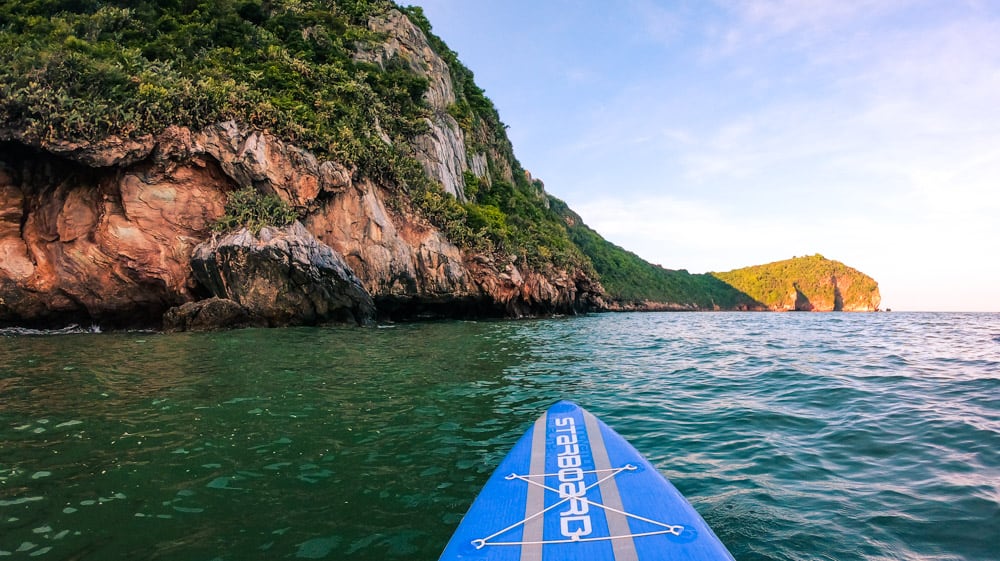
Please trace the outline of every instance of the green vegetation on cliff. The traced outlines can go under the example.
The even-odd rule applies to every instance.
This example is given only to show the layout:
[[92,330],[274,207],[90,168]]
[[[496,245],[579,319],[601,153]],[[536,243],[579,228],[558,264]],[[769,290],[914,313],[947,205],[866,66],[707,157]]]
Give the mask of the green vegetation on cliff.
[[282,227],[292,223],[297,219],[297,213],[289,204],[274,194],[263,195],[251,186],[229,193],[225,208],[225,212],[215,225],[215,231],[226,232],[245,227],[251,231],[254,235],[258,235],[263,227]]
[[820,254],[799,257],[767,264],[739,269],[723,273],[711,273],[716,277],[748,295],[770,309],[822,309],[845,310],[877,310],[881,301],[877,283],[870,277],[842,263],[827,259]]
[[129,137],[158,132],[171,124],[196,128],[231,119],[271,132],[311,150],[362,167],[367,173],[393,175],[397,157],[379,137],[376,122],[392,140],[404,141],[425,128],[421,96],[426,85],[422,79],[397,67],[383,70],[352,58],[355,47],[381,40],[363,24],[369,16],[389,9],[390,2],[229,1],[181,1],[38,0],[5,2],[0,7],[0,117],[5,127],[22,131],[26,137],[43,140],[94,141],[113,135]]
[[592,262],[610,299],[626,305],[630,303],[653,302],[695,309],[724,309],[753,308],[756,304],[751,298],[711,275],[701,274],[691,274],[685,270],[670,270],[647,262],[633,253],[609,242],[588,226],[562,201],[551,197],[551,206],[563,216],[572,240]]

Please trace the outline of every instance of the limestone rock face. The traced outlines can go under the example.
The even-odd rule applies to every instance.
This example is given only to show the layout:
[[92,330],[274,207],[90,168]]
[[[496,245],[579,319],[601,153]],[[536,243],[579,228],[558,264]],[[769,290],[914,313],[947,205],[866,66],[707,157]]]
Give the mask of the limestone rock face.
[[[384,316],[400,319],[417,316],[515,316],[578,312],[594,308],[602,289],[583,275],[563,272],[524,272],[463,251],[421,217],[404,208],[389,208],[390,188],[359,177],[338,162],[320,161],[313,155],[266,134],[228,121],[197,131],[171,126],[137,151],[117,143],[62,145],[56,157],[47,146],[0,142],[0,324],[49,327],[90,322],[115,327],[158,327],[165,311],[212,294],[233,300],[270,325],[337,320],[368,322],[372,316],[367,304],[350,305],[325,288],[303,289],[294,283],[312,278],[306,263],[338,271],[343,280],[353,275]],[[213,223],[223,214],[227,192],[248,186],[279,196],[299,209],[303,224],[292,237],[273,234],[265,241],[242,238],[226,252],[260,246],[282,266],[249,262],[243,273],[261,278],[194,275],[191,258],[196,246],[210,238]],[[241,294],[224,291],[242,282],[260,305],[258,310]],[[284,287],[288,297],[266,292],[263,285],[272,282]],[[328,247],[337,257],[328,257],[316,244]],[[298,272],[278,275],[283,265]]]
[[299,222],[282,229],[264,228],[257,237],[245,229],[223,236],[216,236],[196,247],[191,258],[191,265],[195,278],[216,297],[231,300],[243,306],[253,318],[260,318],[271,326],[310,325],[332,321],[351,322],[364,325],[374,323],[375,309],[372,299],[354,273],[338,253],[315,238]]
[[38,147],[48,153],[81,163],[89,167],[97,168],[128,165],[142,160],[149,156],[156,144],[154,135],[145,135],[138,138],[125,139],[113,136],[91,143],[60,140],[41,140],[26,136],[19,130],[4,127],[0,123],[0,142],[13,141],[19,144]]
[[793,290],[789,294],[787,299],[792,303],[787,307],[791,310],[798,311],[812,311],[815,309],[815,305],[797,286],[793,286]]
[[338,251],[363,281],[365,288],[376,297],[423,298],[461,297],[478,294],[479,290],[463,264],[464,253],[449,241],[441,232],[420,221],[417,217],[400,215],[387,209],[384,202],[386,194],[369,181],[360,181],[354,184],[354,188],[329,199],[317,212],[306,219],[306,225],[318,238]]
[[275,194],[299,209],[312,210],[319,193],[333,193],[345,190],[350,183],[353,172],[344,166],[332,161],[321,162],[311,153],[288,143],[282,142],[266,133],[243,128],[230,121],[208,127],[196,133],[177,127],[170,127],[163,136],[162,157],[183,159],[187,156],[205,154],[216,160],[225,174],[241,187],[253,186],[265,194]]
[[[423,166],[427,174],[441,183],[445,191],[452,194],[461,201],[466,201],[463,173],[470,168],[466,155],[466,140],[463,131],[448,109],[456,100],[450,71],[445,61],[433,51],[422,31],[418,28],[403,14],[396,10],[390,10],[385,16],[373,18],[369,23],[370,29],[387,34],[388,40],[373,52],[361,53],[360,57],[384,66],[389,60],[399,60],[406,64],[413,73],[428,79],[428,87],[424,99],[432,110],[432,114],[427,120],[429,130],[414,140],[415,155]],[[484,169],[485,165],[476,165],[477,174],[482,177],[489,174],[477,172]]]
[[572,314],[586,310],[605,309],[606,305],[600,296],[602,291],[593,280],[581,273],[571,275],[564,272],[559,272],[552,275],[542,275],[533,271],[522,272],[515,265],[508,265],[498,274],[495,265],[489,260],[481,257],[474,260],[472,268],[479,282],[492,297],[498,306],[502,306],[504,315],[511,317],[522,317],[543,314]]
[[864,297],[849,298],[845,301],[844,293],[850,294],[851,277],[832,275],[820,286],[820,290],[814,290],[807,294],[795,283],[784,302],[774,309],[782,311],[805,311],[828,312],[834,311],[855,312],[874,312],[879,310],[880,296],[877,290],[869,292],[863,292]]
[[833,309],[842,311],[853,312],[875,312],[880,310],[881,301],[881,297],[877,288],[871,291],[858,291],[856,295],[851,285],[858,281],[850,276],[844,276],[833,279],[836,285],[834,292],[833,305]]
[[[188,259],[193,248],[205,238],[213,221],[223,212],[226,191],[232,183],[213,162],[197,158],[170,170],[143,162],[120,167],[94,168],[20,146],[0,144],[0,324],[48,326],[68,322],[98,322],[119,326],[156,326],[164,310],[194,298]],[[112,159],[85,149],[86,161]]]

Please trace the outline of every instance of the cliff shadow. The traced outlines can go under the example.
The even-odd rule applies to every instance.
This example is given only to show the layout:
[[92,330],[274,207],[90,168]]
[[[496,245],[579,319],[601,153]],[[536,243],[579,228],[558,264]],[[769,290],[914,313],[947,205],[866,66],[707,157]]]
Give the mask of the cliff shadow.
[[742,311],[763,311],[768,309],[765,304],[710,273],[699,275],[693,275],[698,277],[704,291],[712,301],[709,308],[714,309]]

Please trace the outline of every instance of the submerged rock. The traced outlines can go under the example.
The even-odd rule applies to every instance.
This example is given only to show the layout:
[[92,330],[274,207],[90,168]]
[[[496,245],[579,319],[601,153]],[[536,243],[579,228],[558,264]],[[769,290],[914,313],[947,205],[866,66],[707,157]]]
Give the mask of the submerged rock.
[[245,308],[251,317],[270,326],[311,325],[328,322],[349,322],[366,325],[374,322],[375,308],[372,298],[339,253],[315,238],[298,222],[282,229],[264,228],[257,237],[245,229],[222,236],[217,235],[196,247],[190,260],[194,277],[216,297],[231,300]]

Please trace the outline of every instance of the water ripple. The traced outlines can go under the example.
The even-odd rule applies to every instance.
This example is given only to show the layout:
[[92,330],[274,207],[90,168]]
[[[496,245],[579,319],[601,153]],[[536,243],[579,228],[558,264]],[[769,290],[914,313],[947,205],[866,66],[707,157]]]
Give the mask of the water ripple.
[[557,399],[574,399],[607,421],[631,441],[690,498],[739,560],[995,560],[1000,516],[1000,315],[989,314],[620,314],[519,322],[440,322],[371,330],[331,328],[241,331],[198,335],[60,333],[58,337],[5,331],[0,336],[0,556],[72,559],[436,559],[468,505],[494,467],[537,415]]

